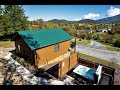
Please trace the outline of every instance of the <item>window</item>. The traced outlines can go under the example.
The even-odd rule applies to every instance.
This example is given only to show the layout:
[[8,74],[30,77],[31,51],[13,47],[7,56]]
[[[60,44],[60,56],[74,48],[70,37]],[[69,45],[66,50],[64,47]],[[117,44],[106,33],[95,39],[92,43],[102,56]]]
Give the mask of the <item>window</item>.
[[18,50],[20,53],[20,45],[18,45]]
[[59,48],[59,44],[55,44],[54,47],[54,51],[56,51],[54,52],[59,51],[60,47]]

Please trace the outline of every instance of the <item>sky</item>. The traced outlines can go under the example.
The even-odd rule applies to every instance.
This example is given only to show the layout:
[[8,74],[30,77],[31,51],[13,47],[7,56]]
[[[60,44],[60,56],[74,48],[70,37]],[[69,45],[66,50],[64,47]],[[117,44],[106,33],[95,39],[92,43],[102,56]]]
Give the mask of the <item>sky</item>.
[[76,21],[84,19],[88,19],[97,20],[103,18],[114,16],[120,14],[120,5],[23,5],[23,7],[25,11],[25,15],[28,16],[28,20],[44,19],[42,20],[47,21],[53,19],[63,19],[71,21]]

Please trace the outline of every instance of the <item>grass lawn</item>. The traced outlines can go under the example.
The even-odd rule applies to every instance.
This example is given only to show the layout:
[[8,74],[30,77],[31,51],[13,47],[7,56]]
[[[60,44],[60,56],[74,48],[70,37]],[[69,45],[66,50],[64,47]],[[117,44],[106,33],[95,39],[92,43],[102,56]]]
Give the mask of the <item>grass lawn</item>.
[[0,47],[7,48],[14,48],[15,46],[14,45],[14,41],[0,41]]
[[[84,41],[82,38],[80,42],[78,38],[77,37],[76,42],[80,44],[85,44],[86,45],[90,44],[91,41],[89,40],[84,39]],[[70,41],[75,42],[75,38],[74,38]]]
[[116,47],[115,47],[108,45],[102,44],[109,50],[116,51],[120,51],[120,48]]
[[91,56],[85,54],[79,53],[78,57],[83,59],[95,62],[100,63],[104,65],[111,66],[115,68],[115,67],[120,68],[120,65],[115,63],[113,63],[109,61],[102,59]]

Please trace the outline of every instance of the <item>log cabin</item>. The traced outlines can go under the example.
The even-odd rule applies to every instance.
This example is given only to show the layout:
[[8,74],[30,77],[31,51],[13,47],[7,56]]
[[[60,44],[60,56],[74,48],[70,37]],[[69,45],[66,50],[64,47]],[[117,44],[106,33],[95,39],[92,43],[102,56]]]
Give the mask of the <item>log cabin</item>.
[[[59,76],[63,75],[71,69],[77,62],[77,53],[74,53],[74,54],[72,57],[70,51],[71,39],[74,38],[62,29],[60,28],[53,28],[51,29],[46,29],[34,30],[30,30],[18,31],[15,35],[13,39],[15,42],[15,51],[17,55],[20,55],[26,59],[24,60],[27,60],[31,62],[33,64],[38,68],[39,68],[43,67],[52,63],[57,63],[59,67],[58,74]],[[65,68],[62,68],[63,67]]]

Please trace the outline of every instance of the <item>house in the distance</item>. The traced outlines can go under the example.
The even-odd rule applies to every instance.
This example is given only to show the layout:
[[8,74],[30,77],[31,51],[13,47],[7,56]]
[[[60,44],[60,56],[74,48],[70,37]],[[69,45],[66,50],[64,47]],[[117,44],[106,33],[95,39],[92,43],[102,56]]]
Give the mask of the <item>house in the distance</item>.
[[93,33],[93,31],[91,30],[83,30],[87,33]]
[[56,65],[57,65],[58,69],[57,67],[58,77],[59,77],[63,75],[67,72],[74,66],[77,64],[77,52],[72,52],[72,54],[71,55],[70,47],[71,41],[70,41],[73,37],[63,30],[64,29],[58,28],[53,28],[51,29],[32,30],[28,30],[22,31],[17,32],[13,39],[15,42],[15,48],[16,54],[23,56],[26,59],[24,60],[29,60],[30,62],[36,66],[36,68],[42,68],[50,65],[51,67],[51,64]]
[[108,30],[103,29],[102,32],[108,32]]
[[102,32],[102,30],[101,29],[97,29],[96,32]]
[[104,33],[109,31],[105,29],[104,29],[97,29],[96,32],[103,32]]

